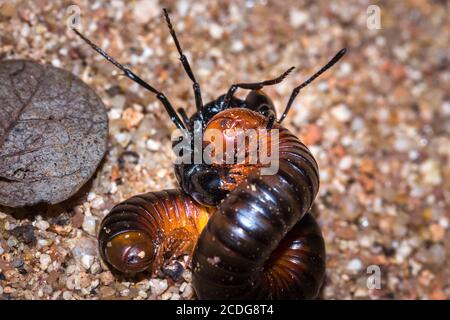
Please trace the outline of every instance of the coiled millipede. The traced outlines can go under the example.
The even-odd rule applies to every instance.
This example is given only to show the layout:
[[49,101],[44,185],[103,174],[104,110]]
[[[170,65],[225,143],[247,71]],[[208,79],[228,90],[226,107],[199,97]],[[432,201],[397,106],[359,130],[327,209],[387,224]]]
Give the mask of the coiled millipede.
[[[226,94],[203,106],[200,89],[186,57],[182,51],[166,10],[164,15],[184,68],[192,82],[197,110],[189,119],[183,109],[175,110],[165,95],[144,81],[131,71],[120,64],[76,30],[74,30],[81,38],[128,77],[156,95],[163,105],[177,128],[192,133],[196,130],[196,123],[200,123],[200,129],[202,133],[212,129],[219,130],[225,140],[231,138],[225,134],[231,129],[254,130],[264,129],[278,133],[278,139],[273,139],[271,134],[257,140],[257,148],[264,143],[272,150],[278,150],[278,171],[274,174],[261,175],[263,164],[259,161],[255,163],[243,162],[230,164],[216,163],[180,163],[175,165],[175,170],[181,189],[147,193],[135,196],[115,206],[102,222],[99,237],[99,246],[102,258],[117,270],[126,273],[134,273],[147,270],[154,271],[161,267],[167,257],[176,258],[184,254],[192,255],[193,286],[199,299],[309,299],[317,297],[325,276],[325,247],[320,228],[309,211],[318,191],[319,179],[317,163],[306,146],[295,136],[280,124],[285,117],[300,90],[337,62],[345,53],[347,49],[342,49],[322,68],[293,91],[283,114],[278,121],[273,103],[262,91],[263,87],[280,83],[294,68],[289,69],[277,78],[255,83],[241,83],[232,85]],[[239,88],[251,90],[245,100],[233,97],[234,92]],[[202,147],[217,143],[203,135]],[[173,142],[175,146],[185,138]],[[245,149],[246,161],[249,150]]]

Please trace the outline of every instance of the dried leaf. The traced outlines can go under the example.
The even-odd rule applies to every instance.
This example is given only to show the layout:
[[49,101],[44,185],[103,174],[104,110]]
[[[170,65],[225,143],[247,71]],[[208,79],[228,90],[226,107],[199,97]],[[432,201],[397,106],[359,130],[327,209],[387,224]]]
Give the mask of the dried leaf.
[[13,207],[37,204],[41,202],[54,204],[65,200],[78,191],[92,176],[105,153],[108,133],[107,115],[103,103],[93,90],[69,72],[49,66],[43,66],[31,61],[21,60],[0,61],[0,204]]

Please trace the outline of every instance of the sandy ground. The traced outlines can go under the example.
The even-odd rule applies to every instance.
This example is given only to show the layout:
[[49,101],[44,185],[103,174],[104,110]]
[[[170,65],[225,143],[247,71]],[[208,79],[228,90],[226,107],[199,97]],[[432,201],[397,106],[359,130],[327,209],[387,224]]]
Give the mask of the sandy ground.
[[[381,14],[381,29],[368,29],[366,11],[371,1],[282,1],[224,1],[219,4],[208,1],[116,1],[72,1],[80,7],[82,30],[120,61],[130,66],[146,80],[165,92],[175,106],[194,112],[191,84],[183,71],[174,45],[162,20],[161,7],[169,7],[180,39],[202,86],[204,100],[208,101],[225,92],[231,83],[269,79],[293,65],[298,67],[282,84],[266,89],[280,112],[285,105],[291,90],[344,46],[350,51],[339,65],[301,93],[284,124],[310,146],[320,166],[321,187],[314,209],[326,241],[327,251],[327,279],[320,296],[325,299],[450,299],[449,227],[450,211],[450,7],[446,1],[411,0],[378,2]],[[78,76],[95,90],[107,106],[110,123],[109,150],[94,179],[75,196],[60,205],[20,209],[0,208],[0,299],[194,299],[189,270],[184,271],[179,282],[167,277],[151,279],[145,275],[132,279],[113,275],[99,259],[95,234],[101,220],[115,204],[135,194],[176,187],[171,160],[170,133],[174,129],[156,98],[123,77],[71,33],[66,26],[68,1],[0,1],[0,59],[27,58],[66,69]],[[368,266],[380,270],[381,289],[367,289]]]

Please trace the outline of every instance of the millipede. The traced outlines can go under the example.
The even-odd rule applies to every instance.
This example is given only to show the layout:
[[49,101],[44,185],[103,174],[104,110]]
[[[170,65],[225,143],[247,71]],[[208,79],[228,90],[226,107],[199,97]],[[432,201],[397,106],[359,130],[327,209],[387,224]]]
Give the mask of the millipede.
[[[343,48],[325,65],[300,85],[294,88],[282,115],[278,120],[273,102],[263,91],[264,87],[280,83],[295,67],[291,67],[277,78],[253,83],[238,83],[231,85],[227,92],[209,103],[203,104],[200,86],[182,49],[170,20],[167,10],[163,9],[164,16],[184,69],[193,84],[196,112],[189,118],[183,108],[175,109],[163,92],[156,89],[117,61],[74,28],[74,32],[98,53],[123,72],[125,76],[154,94],[164,107],[175,126],[182,131],[192,134],[196,129],[203,133],[213,128],[225,135],[230,129],[255,130],[263,129],[278,133],[278,139],[272,139],[270,134],[258,141],[257,145],[264,142],[278,149],[278,171],[274,174],[262,175],[263,165],[260,161],[228,164],[202,161],[198,163],[175,163],[175,172],[180,188],[136,195],[115,206],[101,223],[99,234],[99,249],[102,259],[119,272],[133,274],[145,271],[154,272],[162,267],[165,261],[178,258],[186,254],[190,255],[193,285],[198,299],[313,299],[317,297],[325,276],[325,245],[321,231],[314,217],[309,212],[319,189],[319,171],[317,163],[310,151],[295,135],[281,125],[299,92],[303,88],[336,63],[347,51]],[[174,147],[183,140],[193,144],[191,135],[184,135],[172,141]],[[250,91],[244,100],[233,96],[237,89],[245,89]],[[202,148],[215,142],[203,135]],[[190,157],[200,150],[191,147]]]

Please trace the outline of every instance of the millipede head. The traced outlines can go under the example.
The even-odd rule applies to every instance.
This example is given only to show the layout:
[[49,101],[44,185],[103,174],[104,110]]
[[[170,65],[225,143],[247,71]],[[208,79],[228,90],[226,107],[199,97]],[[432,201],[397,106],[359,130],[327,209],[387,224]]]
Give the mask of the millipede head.
[[144,271],[151,267],[155,254],[155,248],[151,237],[146,233],[142,231],[135,231],[126,231],[112,236],[101,249],[102,251],[102,255],[107,262],[120,272],[127,273],[136,273]]
[[[177,165],[175,167],[177,178],[184,191],[200,203],[207,206],[216,206],[253,171],[261,166],[258,152],[261,142],[265,143],[258,134],[259,130],[266,128],[267,119],[257,112],[243,108],[231,108],[216,114],[208,123],[203,134],[203,151],[207,149],[212,150],[203,157],[210,156],[209,163]],[[245,136],[251,129],[256,134],[252,136]],[[251,157],[257,157],[256,162],[249,161]],[[232,150],[228,150],[229,146],[232,146]]]

